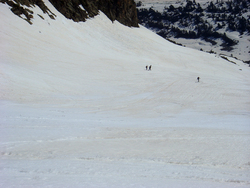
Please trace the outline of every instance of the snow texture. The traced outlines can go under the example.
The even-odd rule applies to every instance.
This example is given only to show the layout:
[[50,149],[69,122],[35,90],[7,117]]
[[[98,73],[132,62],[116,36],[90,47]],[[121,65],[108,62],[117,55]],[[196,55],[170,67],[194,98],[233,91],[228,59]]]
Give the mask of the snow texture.
[[[102,13],[86,22],[76,23],[65,18],[53,8],[49,1],[44,2],[56,16],[56,20],[52,20],[37,7],[33,8],[34,14],[33,26],[12,13],[7,5],[0,3],[0,27],[0,156],[0,187],[8,188],[61,187],[91,187],[106,188],[119,187],[123,188],[134,187],[186,187],[212,187],[229,188],[250,186],[250,97],[250,68],[241,62],[231,63],[220,57],[195,50],[178,46],[171,43],[143,27],[137,28],[126,27],[117,22],[112,22]],[[146,65],[152,65],[152,71],[145,70]],[[200,83],[195,79],[200,76]],[[38,14],[43,16],[43,20]]]

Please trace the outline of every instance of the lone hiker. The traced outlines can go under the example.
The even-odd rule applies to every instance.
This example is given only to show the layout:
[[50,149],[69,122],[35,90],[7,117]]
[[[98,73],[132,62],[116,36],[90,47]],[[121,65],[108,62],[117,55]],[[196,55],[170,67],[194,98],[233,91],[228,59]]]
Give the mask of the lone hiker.
[[200,78],[201,77],[197,77],[197,81],[199,82]]

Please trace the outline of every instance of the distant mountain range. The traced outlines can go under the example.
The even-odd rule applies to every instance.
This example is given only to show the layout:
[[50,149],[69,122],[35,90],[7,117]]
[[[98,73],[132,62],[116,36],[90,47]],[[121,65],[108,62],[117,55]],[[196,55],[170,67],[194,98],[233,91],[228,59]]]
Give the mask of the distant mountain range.
[[[154,2],[156,4],[137,1],[138,17],[141,24],[165,38],[175,43],[185,46],[191,47],[196,49],[213,53],[223,54],[243,60],[246,63],[250,63],[250,4],[249,0],[220,0],[203,3],[199,3],[194,0],[187,0],[183,1],[179,1],[175,3],[171,2],[160,3]],[[159,10],[159,5],[163,6],[161,10]]]

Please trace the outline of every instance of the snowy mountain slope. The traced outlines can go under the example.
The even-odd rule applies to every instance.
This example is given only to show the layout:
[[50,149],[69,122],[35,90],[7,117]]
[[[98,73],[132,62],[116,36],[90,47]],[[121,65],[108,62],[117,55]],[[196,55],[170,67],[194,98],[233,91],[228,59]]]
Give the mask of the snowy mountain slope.
[[[248,187],[250,183],[248,176],[250,172],[249,163],[249,142],[250,69],[243,63],[232,64],[217,56],[178,46],[168,42],[143,27],[137,28],[126,27],[116,22],[112,23],[103,13],[84,23],[75,23],[62,17],[49,3],[45,1],[50,10],[58,16],[53,21],[38,8],[34,8],[34,21],[32,26],[11,13],[7,5],[0,4],[1,24],[0,39],[0,100],[1,152],[0,187],[135,187]],[[152,65],[152,71],[145,71],[145,65]],[[197,75],[201,78],[200,83],[196,81]],[[37,14],[43,15],[44,21]]]
[[[58,17],[56,21],[49,19],[47,21],[37,18],[38,19],[34,26],[29,26],[22,22],[23,27],[29,27],[28,34],[19,36],[14,29],[5,27],[6,38],[1,39],[6,41],[9,47],[2,47],[8,56],[3,58],[11,57],[11,62],[3,64],[6,71],[12,73],[6,81],[11,82],[6,90],[6,100],[15,100],[21,102],[42,102],[51,101],[58,102],[59,104],[74,100],[69,97],[76,97],[77,104],[81,104],[85,105],[85,100],[95,103],[94,96],[97,95],[98,100],[107,101],[107,105],[103,105],[103,108],[109,107],[117,108],[117,103],[116,98],[122,101],[128,96],[140,96],[148,92],[148,96],[142,96],[143,100],[151,97],[151,93],[163,95],[160,91],[167,93],[159,98],[155,95],[153,104],[157,103],[161,104],[162,97],[166,100],[175,101],[178,103],[176,107],[182,109],[181,105],[187,103],[194,104],[199,99],[206,101],[207,87],[212,86],[216,87],[216,83],[226,77],[222,88],[218,88],[218,97],[210,92],[207,97],[218,100],[226,105],[232,99],[223,93],[227,86],[228,81],[244,78],[245,71],[240,71],[239,65],[230,64],[224,60],[204,53],[200,53],[196,56],[192,55],[197,51],[176,46],[165,42],[159,37],[144,29],[128,28],[116,23],[114,25],[103,17],[103,15],[95,20],[90,20],[88,24],[83,23],[77,24],[67,21],[62,18]],[[205,91],[203,95],[198,89],[199,85],[195,84],[197,75],[201,77],[202,85]],[[13,16],[14,22],[6,19],[2,21],[4,25],[20,22],[19,18]],[[154,71],[150,72],[143,71],[146,65],[152,64]],[[115,97],[108,103],[111,90],[118,91],[113,93]],[[176,98],[172,95],[175,91],[179,91],[181,96]],[[232,100],[235,101],[234,109],[241,105],[241,101]],[[135,101],[139,105],[145,104],[135,99],[131,102],[131,106]],[[141,83],[138,89],[135,82],[137,79]],[[247,96],[241,96],[242,102],[244,104]],[[236,76],[231,78],[232,70]],[[193,94],[193,98],[185,97]],[[151,99],[144,105],[148,106]],[[12,70],[18,65],[18,70]],[[129,31],[130,35],[123,35]],[[235,91],[239,90],[236,84]],[[62,31],[58,33],[60,27]],[[95,28],[94,32],[91,28]]]
[[234,57],[235,59],[239,59],[249,64],[249,40],[250,42],[249,33],[249,27],[250,5],[248,1],[205,1],[201,0],[193,1],[188,1],[184,0],[180,1],[149,1],[138,1],[138,7],[139,11],[138,13],[141,24],[152,30],[161,36],[176,43],[195,49],[213,53],[221,54]]

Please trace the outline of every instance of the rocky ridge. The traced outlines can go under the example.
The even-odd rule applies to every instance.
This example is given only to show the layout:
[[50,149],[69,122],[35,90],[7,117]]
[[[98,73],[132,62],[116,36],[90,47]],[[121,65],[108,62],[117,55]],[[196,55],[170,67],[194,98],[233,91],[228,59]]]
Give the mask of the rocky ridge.
[[[138,27],[138,23],[136,5],[134,0],[65,0],[49,0],[52,5],[61,13],[67,18],[72,20],[76,22],[85,21],[89,18],[98,15],[99,11],[102,11],[112,21],[116,20],[125,25],[131,27]],[[37,6],[45,13],[49,15],[53,20],[57,16],[52,12],[49,9],[42,0],[0,0],[1,3],[5,3],[9,5],[12,12],[25,20],[32,25],[33,12],[31,7]],[[39,17],[43,18],[40,14]]]

